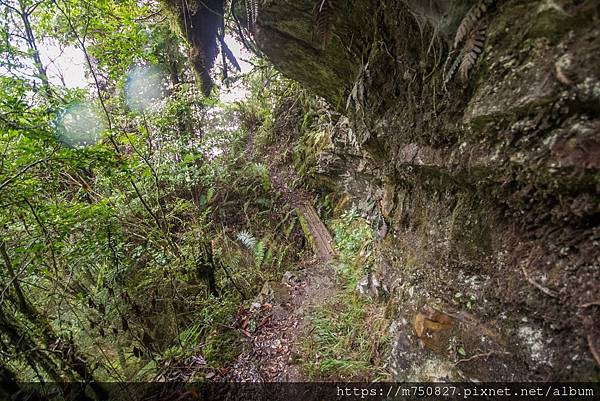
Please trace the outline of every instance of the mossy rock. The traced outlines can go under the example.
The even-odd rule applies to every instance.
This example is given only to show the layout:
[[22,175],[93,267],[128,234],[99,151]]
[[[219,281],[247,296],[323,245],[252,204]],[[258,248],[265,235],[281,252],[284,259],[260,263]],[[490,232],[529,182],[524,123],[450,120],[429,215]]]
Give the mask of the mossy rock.
[[458,200],[451,216],[449,237],[451,245],[450,254],[450,258],[456,263],[461,266],[469,266],[474,267],[479,266],[484,263],[486,256],[490,254],[492,248],[490,235],[484,208],[475,200],[466,195],[458,196]]

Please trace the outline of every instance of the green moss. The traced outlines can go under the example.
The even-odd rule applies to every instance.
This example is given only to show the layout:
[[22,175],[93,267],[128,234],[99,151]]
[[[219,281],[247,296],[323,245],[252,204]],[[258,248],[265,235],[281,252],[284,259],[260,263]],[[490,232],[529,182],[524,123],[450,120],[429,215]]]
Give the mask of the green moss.
[[306,240],[307,240],[310,245],[311,249],[316,252],[317,252],[317,248],[315,240],[311,233],[307,222],[301,211],[297,209],[298,210],[296,210],[299,221]]
[[485,257],[490,254],[492,246],[489,231],[486,220],[480,206],[471,196],[465,195],[460,195],[451,217],[450,224],[450,233],[449,237],[451,245],[450,256],[454,261],[464,265],[479,266],[483,262]]
[[544,37],[555,43],[563,37],[567,32],[574,30],[581,29],[581,27],[586,26],[590,17],[587,13],[579,13],[574,16],[571,16],[557,6],[553,7],[549,7],[538,13],[528,33],[528,38],[532,39]]

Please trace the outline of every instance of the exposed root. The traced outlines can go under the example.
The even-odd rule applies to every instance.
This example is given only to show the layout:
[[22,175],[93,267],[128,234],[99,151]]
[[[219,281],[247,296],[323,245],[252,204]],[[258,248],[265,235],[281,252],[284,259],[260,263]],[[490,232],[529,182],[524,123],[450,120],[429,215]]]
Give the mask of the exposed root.
[[461,363],[464,363],[469,362],[476,359],[482,358],[486,358],[486,359],[493,355],[508,355],[512,354],[510,352],[502,351],[489,351],[491,352],[477,354],[470,357],[469,358],[461,359],[455,362],[455,366]]
[[522,267],[522,270],[525,277],[529,283],[547,295],[551,297],[558,298],[558,293],[548,288],[543,286],[532,279],[528,274],[524,267]]

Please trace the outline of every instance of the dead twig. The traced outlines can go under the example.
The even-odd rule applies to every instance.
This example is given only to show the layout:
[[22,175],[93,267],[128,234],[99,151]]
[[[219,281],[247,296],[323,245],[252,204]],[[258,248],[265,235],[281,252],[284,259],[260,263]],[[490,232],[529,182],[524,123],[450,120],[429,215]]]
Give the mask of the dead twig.
[[528,274],[524,267],[522,267],[522,271],[527,281],[532,285],[547,295],[551,297],[558,298],[558,293],[548,288],[543,286],[532,279]]
[[272,314],[269,315],[262,319],[260,323],[256,326],[256,331],[266,324],[270,319],[272,316]]
[[597,364],[600,366],[600,353],[596,348],[593,343],[593,337],[591,334],[587,336],[588,345],[590,350]]
[[510,355],[510,352],[502,351],[496,351],[494,350],[489,352],[477,354],[470,357],[469,358],[461,359],[455,362],[455,366],[459,364],[460,363],[465,363],[480,358],[486,358],[486,359],[495,354],[498,355]]
[[598,301],[595,301],[579,305],[580,308],[587,308],[593,306],[600,306],[600,300],[596,300]]

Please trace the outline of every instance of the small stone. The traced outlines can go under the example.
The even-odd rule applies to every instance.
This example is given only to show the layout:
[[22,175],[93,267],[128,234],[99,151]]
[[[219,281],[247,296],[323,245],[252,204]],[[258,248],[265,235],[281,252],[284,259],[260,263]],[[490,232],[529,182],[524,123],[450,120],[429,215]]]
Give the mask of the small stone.
[[371,274],[364,277],[357,283],[356,290],[359,295],[364,297],[376,299],[380,294],[381,283],[379,281],[375,276]]
[[356,290],[359,295],[364,296],[368,296],[369,288],[369,283],[368,276],[365,276],[357,283]]
[[293,283],[298,281],[296,275],[293,273],[289,271],[286,271],[283,275],[281,283],[284,284],[292,285]]

